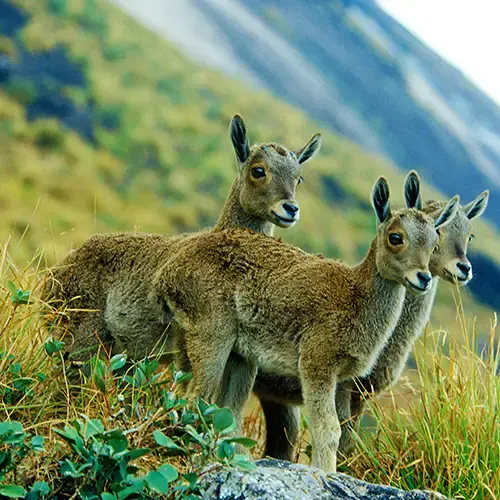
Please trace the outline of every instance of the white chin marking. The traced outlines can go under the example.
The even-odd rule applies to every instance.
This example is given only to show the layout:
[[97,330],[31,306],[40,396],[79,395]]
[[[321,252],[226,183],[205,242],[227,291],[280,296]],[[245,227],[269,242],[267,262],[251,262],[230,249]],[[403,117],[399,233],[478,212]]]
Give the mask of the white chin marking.
[[285,228],[287,228],[292,226],[300,219],[297,217],[291,218],[288,216],[283,216],[273,211],[271,214],[272,218],[272,222],[280,227]]
[[457,281],[460,286],[462,286],[468,283],[472,277],[472,275],[468,275],[468,276],[464,278],[463,276],[457,276],[456,274],[452,273],[446,269],[445,270],[445,275],[447,279],[447,281],[449,281],[453,283],[457,283]]
[[428,291],[429,287],[423,288],[421,286],[417,285],[410,280],[411,279],[406,278],[405,285],[407,289],[414,293],[418,295],[426,293]]

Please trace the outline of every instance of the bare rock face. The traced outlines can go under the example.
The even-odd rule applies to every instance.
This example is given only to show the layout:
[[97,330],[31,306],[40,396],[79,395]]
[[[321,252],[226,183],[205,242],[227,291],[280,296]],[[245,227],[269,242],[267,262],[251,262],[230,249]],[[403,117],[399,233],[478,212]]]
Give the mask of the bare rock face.
[[252,472],[215,466],[207,470],[201,481],[203,499],[238,500],[319,500],[323,499],[354,500],[447,500],[444,496],[435,492],[415,490],[411,491],[405,491],[391,487],[367,483],[344,474],[327,474],[320,470],[309,466],[271,459],[264,459],[256,462],[257,470]]

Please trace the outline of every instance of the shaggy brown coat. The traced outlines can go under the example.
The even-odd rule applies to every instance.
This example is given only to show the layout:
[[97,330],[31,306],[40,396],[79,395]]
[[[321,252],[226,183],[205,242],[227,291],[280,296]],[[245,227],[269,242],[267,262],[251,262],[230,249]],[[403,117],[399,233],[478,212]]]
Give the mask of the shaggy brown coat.
[[[189,388],[189,393],[231,408],[240,423],[242,409],[253,386],[258,369],[265,373],[299,378],[306,407],[308,411],[313,442],[313,464],[327,471],[336,470],[336,456],[340,435],[340,426],[335,407],[336,382],[369,374],[401,314],[406,287],[417,293],[425,293],[432,279],[427,265],[438,239],[436,231],[452,219],[458,207],[458,197],[453,198],[436,220],[413,207],[392,213],[389,204],[389,186],[383,177],[374,186],[372,200],[379,223],[376,236],[365,259],[354,267],[306,253],[275,239],[241,230],[224,230],[194,236],[167,262],[158,275],[156,294],[166,301],[184,332],[185,347],[194,375]],[[414,198],[419,196],[419,191],[407,193]]]
[[[166,333],[171,319],[163,303],[151,297],[151,289],[154,275],[160,265],[192,235],[181,235],[167,237],[142,233],[96,235],[66,257],[63,262],[51,269],[42,297],[47,302],[56,307],[64,303],[68,306],[55,331],[61,337],[65,334],[66,348],[72,360],[86,361],[100,350],[109,354],[126,351],[131,359],[139,359],[156,351],[169,350],[169,345],[165,349]],[[292,151],[276,143],[257,144],[249,148],[245,124],[236,114],[231,121],[230,134],[238,162],[238,173],[218,221],[214,229],[242,227],[269,235],[273,234],[275,225],[290,227],[299,219],[299,209],[295,199],[296,189],[302,178],[303,165],[320,150],[321,134],[316,134],[300,149]]]
[[[472,220],[481,216],[486,208],[488,199],[488,191],[484,191],[474,200],[461,208],[453,219],[444,227],[440,229],[439,245],[431,256],[429,267],[433,276],[432,285],[428,293],[422,296],[407,293],[405,299],[401,315],[394,330],[370,374],[356,381],[345,381],[339,385],[336,396],[336,405],[342,430],[339,447],[339,452],[344,456],[350,453],[353,447],[352,430],[356,428],[365,403],[361,390],[373,393],[379,393],[397,382],[401,375],[415,341],[422,333],[430,317],[439,278],[463,286],[472,279],[472,267],[467,257],[467,249],[472,233]],[[266,398],[278,404],[301,405],[303,402],[300,384],[297,378],[274,376],[259,372],[254,388],[260,395],[261,400]],[[274,434],[267,437],[268,451],[270,456],[283,459],[293,456],[295,442],[287,427],[288,421],[283,421],[280,426],[273,428]],[[446,202],[428,202],[423,209],[425,213],[435,217],[445,208]],[[272,449],[270,443],[278,443]],[[293,430],[299,423],[291,425]],[[418,203],[415,208],[421,208]]]

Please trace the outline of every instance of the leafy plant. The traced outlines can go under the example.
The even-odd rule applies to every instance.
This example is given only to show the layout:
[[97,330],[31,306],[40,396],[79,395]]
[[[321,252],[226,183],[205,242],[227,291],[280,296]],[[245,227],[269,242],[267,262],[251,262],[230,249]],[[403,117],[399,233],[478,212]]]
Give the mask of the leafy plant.
[[[191,374],[175,371],[174,366],[170,367],[171,378],[166,379],[156,360],[147,359],[132,364],[125,374],[120,373],[127,363],[126,355],[116,355],[107,361],[97,358],[92,361],[91,380],[115,410],[123,408],[115,414],[120,414],[125,422],[140,415],[140,408],[149,408],[148,412],[142,414],[142,419],[151,420],[155,408],[162,410],[162,428],[153,430],[153,439],[157,446],[153,448],[133,448],[128,438],[131,432],[118,428],[107,430],[101,419],[92,419],[84,414],[62,429],[53,429],[70,447],[71,452],[60,461],[60,470],[64,489],[75,491],[84,499],[103,498],[132,498],[171,494],[178,498],[195,498],[198,493],[198,479],[203,468],[210,462],[219,461],[227,465],[251,470],[254,466],[248,456],[238,452],[237,448],[252,448],[256,443],[253,439],[231,436],[236,426],[230,409],[206,404],[200,399],[194,405],[176,395],[178,385],[189,380]],[[152,453],[168,460],[178,456],[185,464],[183,474],[172,463],[165,463],[144,475],[138,475],[138,469],[133,461]]]
[[31,297],[31,292],[20,289],[19,290],[12,281],[8,281],[9,289],[11,293],[11,300],[14,305],[25,305],[29,303],[30,295]]
[[107,393],[114,384],[113,373],[122,369],[125,365],[127,360],[126,356],[122,354],[114,355],[108,362],[106,362],[97,356],[90,361],[91,371],[91,378],[99,390],[103,393]]
[[56,353],[62,350],[64,346],[64,342],[53,338],[51,338],[46,341],[45,341],[44,345],[46,353],[51,357]]
[[60,462],[60,468],[63,479],[71,484],[72,490],[78,491],[81,498],[88,499],[100,498],[103,493],[108,493],[103,498],[129,498],[134,495],[143,493],[145,485],[144,479],[134,477],[138,470],[131,462],[149,453],[149,448],[129,449],[129,443],[125,432],[120,429],[106,430],[100,419],[91,419],[84,414],[81,419],[75,420],[72,425],[66,425],[63,430],[57,428],[53,430],[68,443],[71,449],[72,453]]
[[[12,498],[24,498],[28,493],[23,487],[18,485],[9,483],[5,484],[6,476],[13,471],[15,481],[16,475],[16,469],[27,456],[31,452],[38,452],[44,450],[44,438],[41,436],[33,436],[30,440],[30,436],[25,432],[21,423],[16,421],[9,422],[0,422],[0,446],[2,451],[0,451],[0,495]],[[37,491],[47,491],[47,485],[42,487],[41,481],[36,487]]]
[[0,387],[0,395],[4,404],[12,405],[20,401],[21,399],[33,396],[33,386],[36,384],[37,380],[43,380],[45,374],[41,373],[37,373],[37,379],[28,376],[24,376],[21,363],[17,361],[15,355],[2,352],[0,352],[0,361],[3,361],[4,379],[4,383]]

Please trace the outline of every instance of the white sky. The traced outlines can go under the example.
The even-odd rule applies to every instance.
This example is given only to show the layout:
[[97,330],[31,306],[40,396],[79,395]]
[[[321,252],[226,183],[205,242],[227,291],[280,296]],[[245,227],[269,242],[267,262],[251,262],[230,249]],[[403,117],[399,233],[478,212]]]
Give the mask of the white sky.
[[467,77],[500,105],[500,2],[496,0],[378,0],[378,2],[387,12],[444,58],[464,73]]

